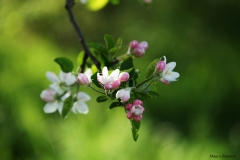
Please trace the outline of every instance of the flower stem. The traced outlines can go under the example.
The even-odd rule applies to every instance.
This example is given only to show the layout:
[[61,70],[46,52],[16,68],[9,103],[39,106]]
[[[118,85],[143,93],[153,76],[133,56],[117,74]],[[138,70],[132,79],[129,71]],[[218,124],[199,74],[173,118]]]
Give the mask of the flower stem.
[[146,79],[135,87],[138,88],[143,85],[147,82],[156,77],[158,76],[155,74],[152,75],[152,76]]
[[105,96],[105,93],[97,90],[91,86],[89,86],[90,88],[97,92],[101,94],[104,94]]

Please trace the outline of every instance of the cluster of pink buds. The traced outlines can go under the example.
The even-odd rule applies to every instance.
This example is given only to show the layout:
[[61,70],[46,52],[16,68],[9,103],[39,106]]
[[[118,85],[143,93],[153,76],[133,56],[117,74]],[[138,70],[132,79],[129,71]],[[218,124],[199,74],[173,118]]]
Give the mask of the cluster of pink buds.
[[136,57],[141,57],[144,53],[145,55],[145,52],[148,47],[148,43],[145,41],[143,41],[139,43],[138,41],[134,40],[132,41],[131,41],[129,45],[130,53],[134,54]]
[[126,82],[129,78],[130,77],[128,73],[126,72],[122,72],[121,74],[119,69],[114,70],[110,75],[108,75],[108,71],[107,67],[104,67],[101,74],[99,72],[97,75],[98,82],[103,86],[105,90],[112,90],[116,89],[120,86],[122,82]]
[[126,115],[128,119],[132,119],[136,121],[140,121],[142,119],[142,115],[145,109],[144,109],[142,105],[143,105],[143,102],[141,100],[135,99],[137,100],[134,100],[133,104],[127,104],[125,108],[126,108],[127,112]]
[[166,84],[169,84],[171,82],[176,81],[176,79],[181,75],[177,72],[172,71],[175,67],[176,66],[176,62],[171,62],[167,64],[166,63],[166,58],[164,55],[164,59],[163,61],[159,61],[156,65],[156,69],[157,73],[160,73],[161,77],[160,81]]

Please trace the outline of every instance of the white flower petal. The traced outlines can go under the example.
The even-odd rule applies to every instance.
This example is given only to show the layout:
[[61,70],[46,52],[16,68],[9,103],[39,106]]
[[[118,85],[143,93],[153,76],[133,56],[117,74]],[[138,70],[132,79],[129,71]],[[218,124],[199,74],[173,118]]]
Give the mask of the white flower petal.
[[60,114],[62,114],[63,104],[63,102],[61,101],[59,102],[58,103],[58,110]]
[[181,75],[177,72],[171,72],[172,77],[176,78],[175,79],[179,77]]
[[173,75],[167,74],[163,76],[164,79],[170,82],[175,81],[177,80],[172,76]]
[[65,84],[69,86],[75,83],[77,79],[72,73],[65,73],[61,71],[60,72],[60,77],[61,81],[67,83]]
[[176,62],[171,62],[167,64],[166,67],[167,70],[171,70],[171,71],[175,68],[176,64]]
[[52,89],[59,95],[63,94],[63,90],[61,88],[58,83],[53,83],[48,86]]
[[90,96],[83,92],[78,92],[77,97],[78,101],[80,101],[84,102],[89,100],[92,98]]
[[58,102],[56,101],[52,102],[50,102],[45,105],[43,109],[45,113],[52,113],[56,111],[58,107]]
[[92,71],[89,67],[84,73],[87,77],[89,81],[90,83],[91,81]]
[[59,83],[60,81],[58,77],[57,77],[55,73],[48,71],[46,73],[47,80],[48,78],[51,82],[55,83]]
[[75,113],[80,112],[78,113],[87,114],[89,111],[88,106],[83,102],[75,102],[73,106],[72,111]]
[[108,77],[108,70],[106,66],[105,66],[102,71],[102,76],[107,77]]
[[120,71],[121,70],[117,69],[113,71],[110,75],[110,77],[113,77],[115,81],[116,80],[117,80],[119,75]]

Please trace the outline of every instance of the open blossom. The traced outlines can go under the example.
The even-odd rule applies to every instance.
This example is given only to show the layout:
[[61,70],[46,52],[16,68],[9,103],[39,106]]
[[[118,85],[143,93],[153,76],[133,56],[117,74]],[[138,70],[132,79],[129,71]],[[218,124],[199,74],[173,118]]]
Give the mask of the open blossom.
[[91,99],[90,96],[83,92],[78,92],[78,94],[76,96],[77,101],[75,102],[74,103],[72,108],[72,112],[76,114],[78,111],[78,113],[87,114],[89,111],[88,107],[85,102],[90,100]]
[[103,85],[104,89],[107,90],[111,90],[116,89],[120,86],[121,82],[126,82],[129,78],[130,77],[128,73],[126,72],[122,72],[120,75],[120,70],[118,69],[114,70],[109,76],[108,71],[108,70],[106,66],[105,66],[102,71],[102,74],[98,73],[97,76],[98,82]]
[[120,98],[121,100],[121,102],[127,102],[130,98],[130,96],[131,88],[126,88],[124,89],[120,89],[116,94],[116,99]]
[[176,62],[171,62],[167,64],[166,65],[163,71],[162,72],[162,78],[159,80],[166,84],[169,84],[171,82],[176,81],[176,79],[181,75],[177,72],[172,71],[175,67],[176,66]]
[[69,92],[67,93],[59,99],[58,98],[59,95],[58,94],[55,90],[51,89],[46,89],[41,92],[40,97],[46,102],[47,102],[44,107],[43,109],[45,113],[52,113],[58,110],[60,114],[61,114],[61,113],[63,106],[63,102],[69,95],[70,97],[70,93]]
[[[52,82],[54,82],[50,85],[50,89],[51,88],[57,92],[58,94],[62,94],[64,91],[68,91],[69,89],[68,85],[69,86],[73,85],[76,81],[76,77],[71,73],[65,73],[61,71],[60,72],[59,77],[54,73],[49,71],[47,72],[46,73],[46,77]],[[61,85],[62,84],[64,85]]]
[[127,111],[126,115],[128,119],[132,119],[136,121],[140,121],[142,119],[142,115],[145,109],[144,109],[142,105],[143,105],[143,102],[141,100],[135,99],[137,100],[134,100],[133,104],[129,104],[125,107]]
[[80,73],[77,78],[78,83],[84,85],[88,85],[92,82],[91,81],[92,72],[90,68],[88,69],[83,73]]

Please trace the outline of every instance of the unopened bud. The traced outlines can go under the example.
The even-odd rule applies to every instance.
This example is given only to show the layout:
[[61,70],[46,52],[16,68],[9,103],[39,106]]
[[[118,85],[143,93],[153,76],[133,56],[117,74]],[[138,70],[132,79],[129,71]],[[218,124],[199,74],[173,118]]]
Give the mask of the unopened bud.
[[159,61],[156,65],[156,68],[158,72],[162,72],[164,69],[166,65],[167,64],[163,61]]
[[90,83],[88,78],[85,74],[81,73],[80,73],[77,78],[77,82],[80,84],[84,85],[88,85]]
[[119,78],[120,82],[126,82],[129,78],[130,77],[128,73],[126,72],[122,72],[121,74],[120,72]]
[[136,49],[134,48],[138,47],[138,41],[134,40],[130,42],[129,47],[132,49]]
[[139,43],[138,46],[139,47],[145,48],[144,49],[145,51],[148,47],[148,43],[145,41],[143,41]]
[[145,49],[142,47],[138,47],[134,49],[133,53],[134,53],[136,57],[140,57],[145,53]]

